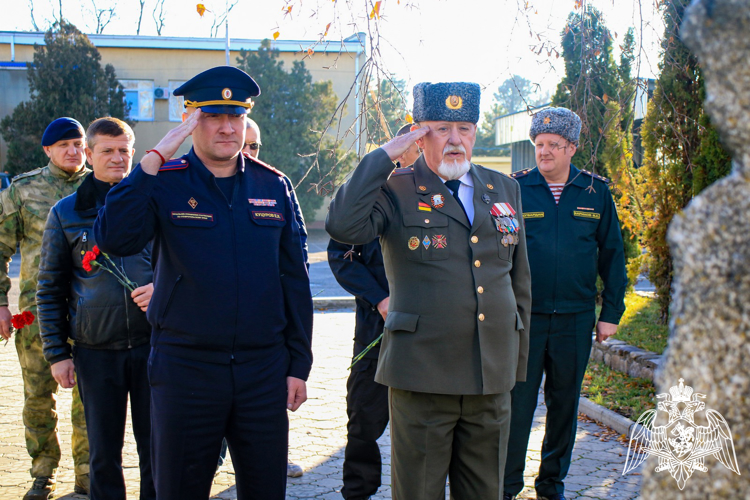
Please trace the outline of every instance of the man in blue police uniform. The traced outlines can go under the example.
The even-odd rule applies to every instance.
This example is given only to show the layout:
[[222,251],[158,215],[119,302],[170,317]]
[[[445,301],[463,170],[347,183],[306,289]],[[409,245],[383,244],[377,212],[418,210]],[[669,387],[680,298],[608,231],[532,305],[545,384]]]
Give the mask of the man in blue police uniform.
[[[547,414],[541,464],[535,483],[537,499],[564,500],[564,481],[569,467],[576,434],[578,404],[581,385],[590,354],[594,324],[598,342],[616,333],[618,323],[625,309],[624,296],[627,282],[623,242],[614,202],[605,179],[589,172],[579,170],[570,163],[579,141],[581,119],[566,108],[548,108],[533,115],[530,136],[535,145],[537,168],[512,174],[521,186],[532,283],[532,309],[527,381],[517,383],[512,392],[512,419],[505,474],[504,499],[510,500],[524,488],[523,474],[528,441],[542,376],[546,374],[544,392]],[[595,316],[597,272],[603,281],[602,306],[597,322]]]
[[[282,173],[240,153],[245,139],[245,113],[261,90],[249,75],[234,67],[219,67],[204,71],[174,91],[184,96],[187,115],[183,123],[168,133],[125,180],[111,190],[94,228],[101,250],[117,255],[134,255],[153,239],[155,290],[146,315],[153,327],[149,374],[152,402],[152,443],[155,486],[159,500],[208,499],[223,436],[227,439],[235,466],[238,498],[282,500],[285,496],[288,428],[287,409],[294,411],[306,400],[306,381],[311,367],[312,303],[297,223],[288,185]],[[165,162],[191,134],[194,148],[184,157]]]
[[[446,479],[449,475],[451,494],[455,500],[498,499],[501,495],[510,416],[510,391],[518,380],[525,380],[528,324],[531,304],[529,268],[524,231],[520,223],[521,193],[517,183],[503,174],[471,163],[479,113],[480,88],[476,83],[454,82],[446,83],[420,83],[414,87],[414,131],[394,139],[365,156],[330,205],[326,228],[333,239],[350,244],[367,244],[380,235],[390,295],[384,335],[375,380],[389,387],[393,497],[399,500],[444,500]],[[424,150],[412,168],[393,170],[393,163],[415,142]]]

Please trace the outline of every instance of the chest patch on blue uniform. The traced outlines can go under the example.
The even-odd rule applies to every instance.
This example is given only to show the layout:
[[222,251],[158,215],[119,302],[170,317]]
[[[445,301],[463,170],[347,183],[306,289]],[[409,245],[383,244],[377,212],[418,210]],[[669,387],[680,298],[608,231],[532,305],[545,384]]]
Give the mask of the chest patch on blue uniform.
[[285,220],[282,214],[277,212],[271,211],[257,211],[253,210],[252,215],[253,219],[260,220],[268,220],[283,221]]
[[248,200],[251,205],[258,206],[264,206],[272,207],[276,206],[277,202],[275,199],[254,199],[250,198]]
[[523,212],[523,215],[522,213],[524,219],[531,219],[544,218],[545,215],[544,212]]
[[171,214],[172,219],[177,220],[192,220],[212,222],[215,220],[213,214],[190,212],[180,212],[172,211]]
[[597,220],[600,219],[600,214],[595,212],[590,212],[578,210],[574,210],[573,212],[573,216],[581,218]]

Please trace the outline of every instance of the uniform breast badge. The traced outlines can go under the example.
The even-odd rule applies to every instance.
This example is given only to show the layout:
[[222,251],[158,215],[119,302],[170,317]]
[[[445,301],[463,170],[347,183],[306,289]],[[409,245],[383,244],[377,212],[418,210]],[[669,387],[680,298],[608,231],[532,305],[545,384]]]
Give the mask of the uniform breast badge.
[[436,194],[431,197],[431,202],[434,208],[442,208],[444,205],[445,200],[442,194]]
[[447,240],[445,236],[446,235],[434,235],[432,238],[432,243],[435,248],[439,249],[443,249],[447,247]]
[[429,204],[422,202],[418,202],[418,210],[420,211],[431,212],[432,209]]
[[412,236],[408,241],[408,248],[413,251],[417,249],[418,248],[420,243],[419,239],[416,236]]
[[189,206],[194,209],[197,207],[198,203],[192,196],[188,201]]
[[424,244],[425,249],[429,249],[430,245],[431,245],[431,241],[429,237],[430,236],[425,236],[422,242],[423,246]]
[[502,243],[506,247],[510,244],[518,244],[519,240],[518,234],[519,224],[515,216],[516,212],[509,203],[495,203],[490,211],[498,231],[503,233]]

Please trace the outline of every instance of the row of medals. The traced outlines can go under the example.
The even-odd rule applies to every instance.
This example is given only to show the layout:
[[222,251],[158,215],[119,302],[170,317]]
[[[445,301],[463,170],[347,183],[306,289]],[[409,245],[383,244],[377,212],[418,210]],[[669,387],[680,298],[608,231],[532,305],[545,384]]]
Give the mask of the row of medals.
[[499,216],[492,216],[497,229],[499,232],[503,233],[502,244],[506,247],[510,244],[518,245],[519,241],[518,230],[519,226],[518,221],[515,217]]

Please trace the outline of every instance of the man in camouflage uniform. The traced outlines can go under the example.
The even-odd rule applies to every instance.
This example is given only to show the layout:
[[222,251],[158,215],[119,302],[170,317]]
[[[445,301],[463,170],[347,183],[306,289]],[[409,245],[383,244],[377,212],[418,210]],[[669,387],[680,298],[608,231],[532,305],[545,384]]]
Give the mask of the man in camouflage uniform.
[[[8,264],[20,243],[21,260],[19,310],[37,315],[35,300],[41,243],[46,220],[51,207],[59,200],[75,192],[90,170],[85,167],[85,143],[83,126],[72,118],[58,118],[48,126],[42,138],[42,145],[51,162],[46,166],[15,177],[11,185],[0,194],[0,251],[4,265],[0,267],[0,336],[7,340],[11,335],[11,314],[8,307],[8,294],[11,284],[8,274]],[[15,342],[22,371],[24,386],[24,401],[23,416],[27,449],[32,459],[31,476],[35,479],[32,487],[23,500],[49,499],[55,488],[55,475],[61,455],[57,431],[56,394],[58,385],[52,376],[50,366],[44,358],[37,320],[32,324],[17,331]],[[76,478],[75,493],[88,493],[89,450],[83,409],[77,388],[74,388],[71,414],[73,429],[72,443]]]

